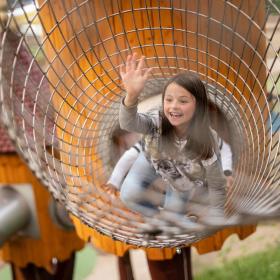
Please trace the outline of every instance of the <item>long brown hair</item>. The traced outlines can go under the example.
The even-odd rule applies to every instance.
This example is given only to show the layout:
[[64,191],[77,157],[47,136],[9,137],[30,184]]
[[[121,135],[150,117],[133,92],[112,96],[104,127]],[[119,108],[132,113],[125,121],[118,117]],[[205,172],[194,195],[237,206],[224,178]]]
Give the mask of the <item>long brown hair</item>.
[[[208,100],[205,87],[203,83],[198,76],[192,73],[188,72],[184,72],[178,74],[174,76],[169,80],[165,86],[162,97],[163,107],[164,105],[164,100],[166,89],[172,82],[182,87],[191,93],[194,97],[196,101],[196,108],[193,116],[188,127],[187,136],[188,141],[186,146],[186,150],[193,153],[195,157],[201,160],[203,159],[207,159],[213,156],[213,150],[214,140],[210,128],[208,109]],[[162,141],[163,147],[168,143],[174,140],[173,132],[174,128],[163,113],[162,126]]]
[[231,145],[232,145],[231,138],[231,134],[229,121],[227,119],[224,112],[214,103],[213,103],[210,99],[208,103],[210,124],[212,128],[216,131],[221,139]]

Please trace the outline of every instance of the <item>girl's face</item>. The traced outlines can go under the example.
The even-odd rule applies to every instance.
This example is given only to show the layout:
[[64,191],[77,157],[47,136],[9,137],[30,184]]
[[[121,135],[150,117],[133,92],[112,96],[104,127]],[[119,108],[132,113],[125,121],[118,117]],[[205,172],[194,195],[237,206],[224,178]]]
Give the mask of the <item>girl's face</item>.
[[163,102],[164,114],[171,124],[180,135],[186,133],[187,127],[195,112],[196,106],[196,101],[194,96],[190,92],[179,85],[175,83],[172,83],[167,86],[164,97]]

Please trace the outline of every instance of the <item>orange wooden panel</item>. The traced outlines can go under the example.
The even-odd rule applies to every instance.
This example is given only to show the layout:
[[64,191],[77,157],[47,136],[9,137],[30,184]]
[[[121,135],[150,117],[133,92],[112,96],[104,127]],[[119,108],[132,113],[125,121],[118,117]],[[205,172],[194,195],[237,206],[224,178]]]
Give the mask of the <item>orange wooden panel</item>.
[[[88,227],[80,222],[80,220],[75,217],[71,217],[74,223],[78,234],[82,239],[86,240],[90,240],[94,247],[98,248],[108,253],[114,254],[118,256],[123,256],[127,250],[132,249],[137,249],[142,248],[146,253],[148,258],[152,260],[158,260],[171,259],[176,252],[176,248],[161,248],[163,249],[155,248],[144,248],[126,244],[122,242],[113,240],[109,237],[102,234]],[[190,245],[197,249],[199,254],[204,254],[221,249],[225,241],[229,236],[236,233],[241,241],[256,231],[256,226],[252,226],[244,226],[228,228],[219,231],[213,235]]]
[[49,204],[51,197],[46,188],[42,186],[25,164],[19,158],[16,154],[12,155],[0,155],[0,180],[1,184],[30,184],[33,188],[39,225],[40,235],[39,239],[24,237],[16,237],[5,243],[0,252],[1,257],[4,261],[13,263],[19,267],[23,267],[30,263],[32,263],[39,267],[43,267],[49,271],[52,272],[51,262],[52,258],[56,258],[61,261],[68,259],[71,256],[72,252],[82,249],[85,243],[77,236],[75,231],[68,231],[61,228],[52,222],[49,212]]

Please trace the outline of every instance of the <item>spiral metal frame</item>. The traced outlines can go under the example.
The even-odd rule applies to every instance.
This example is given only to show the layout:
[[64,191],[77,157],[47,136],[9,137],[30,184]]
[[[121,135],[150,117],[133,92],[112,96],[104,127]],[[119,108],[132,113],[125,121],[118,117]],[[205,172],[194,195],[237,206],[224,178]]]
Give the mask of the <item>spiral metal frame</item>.
[[[30,1],[8,1],[6,11],[2,12],[1,21],[2,30],[1,43],[1,117],[20,152],[31,168],[57,199],[63,202],[69,211],[91,227],[113,238],[135,245],[157,247],[178,246],[196,241],[213,232],[175,234],[171,236],[146,236],[141,232],[146,226],[145,219],[134,213],[123,209],[121,202],[102,190],[101,186],[107,179],[112,170],[112,136],[118,125],[118,110],[120,99],[124,94],[119,81],[118,68],[125,60],[127,54],[135,51],[144,54],[149,50],[155,55],[147,57],[147,63],[154,71],[141,96],[141,100],[160,92],[165,81],[176,72],[187,70],[198,73],[205,84],[210,98],[223,112],[230,124],[233,138],[235,181],[227,200],[229,211],[245,213],[258,218],[277,217],[280,213],[279,181],[280,177],[279,117],[280,105],[279,97],[280,85],[280,11],[276,1],[265,1],[265,16],[261,23],[255,21],[259,11],[257,5],[250,15],[244,12],[245,1],[220,1],[222,9],[220,18],[211,17],[213,1],[166,1],[128,1],[124,9],[122,0],[116,0],[114,5],[118,12],[111,13],[104,1],[63,1],[59,4],[65,15],[57,18],[55,1],[37,1],[41,4]],[[55,19],[55,25],[51,28],[43,25],[42,13],[46,8]],[[204,49],[194,48],[188,45],[187,36],[194,36],[196,40],[205,39]],[[152,36],[155,31],[160,35],[159,43],[143,43],[142,37],[145,32]],[[61,43],[59,51],[49,38],[59,29]],[[240,19],[250,22],[247,29],[242,35],[236,31]],[[224,65],[222,54],[225,49],[229,54],[226,74],[217,70]],[[238,13],[232,26],[228,25],[227,14],[230,10]],[[74,35],[70,39],[65,37],[62,25],[66,22]],[[73,64],[66,64],[60,56],[66,50],[73,59]],[[85,22],[82,13],[86,8],[93,16],[93,22]],[[147,26],[138,27],[135,21],[139,15],[146,18]],[[161,12],[169,12],[171,27],[165,26]],[[92,6],[96,2],[102,7],[103,16],[98,17]],[[127,29],[123,20],[124,14],[132,17],[131,29]],[[216,67],[211,66],[208,59],[203,62],[197,58],[202,55],[216,61]],[[249,39],[253,31],[258,31],[258,37],[253,46]],[[212,27],[220,28],[219,38],[211,37]],[[69,46],[75,43],[81,55],[77,58]],[[199,25],[207,22],[208,28],[206,33],[199,33]],[[176,42],[175,37],[177,33],[185,34],[185,41]],[[217,48],[216,55],[206,52],[212,43]],[[193,28],[188,29],[190,16],[197,18]],[[152,22],[151,14],[157,12],[159,26]],[[109,36],[104,37],[99,27],[106,25]],[[110,54],[106,47],[109,42],[114,42],[115,48]],[[175,18],[178,14],[183,20],[182,26],[176,26]],[[253,53],[250,61],[245,61],[246,49]],[[77,63],[81,58],[88,66],[86,71]],[[224,45],[223,37],[231,33],[230,43]],[[77,79],[73,74],[73,67],[83,74]],[[255,59],[259,62],[256,72],[251,72]],[[241,52],[235,44],[237,39],[243,43]],[[263,52],[257,52],[258,45],[263,44],[264,38],[265,42]],[[37,8],[35,12],[27,11],[30,4]],[[113,20],[119,21],[119,29],[112,25]],[[244,67],[247,71],[245,76],[238,76]],[[164,36],[166,30],[172,34],[168,40]],[[87,43],[84,47],[79,40],[82,36]],[[72,21],[74,15],[80,19],[79,23]],[[132,34],[137,38],[137,42],[131,43]],[[34,69],[42,74],[34,78]],[[125,41],[125,45],[118,44],[120,37]],[[88,33],[93,31],[96,37],[92,39]],[[240,63],[232,67],[237,56]],[[97,65],[102,69],[102,73],[96,73]],[[53,57],[45,51],[52,48]],[[98,48],[104,49],[101,55],[96,52]],[[64,69],[62,76],[57,65]],[[11,41],[11,33],[18,36]],[[93,72],[95,80],[88,78]],[[248,81],[253,78],[254,82],[249,85]],[[246,100],[244,93],[251,95]],[[88,83],[85,88],[82,79]],[[65,114],[65,108],[71,109]],[[255,89],[256,94],[250,94]]]

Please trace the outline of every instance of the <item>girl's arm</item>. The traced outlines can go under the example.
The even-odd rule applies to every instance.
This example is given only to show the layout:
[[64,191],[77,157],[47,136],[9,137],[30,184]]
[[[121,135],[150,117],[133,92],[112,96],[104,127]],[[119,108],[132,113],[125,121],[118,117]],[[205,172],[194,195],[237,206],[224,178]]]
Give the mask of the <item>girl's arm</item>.
[[232,153],[230,145],[221,139],[219,140],[223,142],[220,143],[220,149],[221,159],[223,171],[229,170],[227,171],[232,171]]
[[136,105],[129,107],[125,106],[123,100],[120,106],[119,117],[119,119],[120,127],[125,130],[133,132],[135,132],[143,134],[151,134],[158,125],[157,123],[158,121],[157,119],[150,116],[146,114],[142,114],[137,112],[137,105]]
[[136,143],[136,144],[124,153],[117,163],[107,183],[112,185],[119,190],[120,190],[120,185],[121,187],[123,181],[131,167],[137,158],[142,148],[141,147],[140,143]]
[[155,125],[155,123],[152,118],[144,114],[138,114],[137,110],[137,106],[138,98],[144,87],[149,74],[152,69],[144,69],[145,56],[142,56],[138,64],[136,60],[136,55],[135,53],[132,55],[128,55],[125,65],[122,65],[120,69],[120,74],[126,94],[125,98],[121,101],[119,116],[120,127],[123,129],[140,133],[147,134],[151,133]]
[[210,206],[217,209],[222,209],[223,211],[226,198],[226,179],[222,172],[220,164],[218,161],[216,161],[209,166],[205,166],[206,172],[206,179],[208,187],[209,194]]
[[[213,208],[223,209],[226,197],[226,192],[228,188],[230,188],[233,182],[233,178],[230,173],[230,175],[225,177],[221,170],[218,160],[210,165],[205,167],[206,169],[206,179],[208,186],[210,203]],[[232,172],[232,152],[229,144],[222,142],[222,146],[219,147],[220,149],[222,169],[223,172],[228,171]]]
[[230,145],[221,139],[222,142],[221,143],[220,150],[222,166],[223,171],[226,178],[227,183],[226,184],[227,190],[229,190],[233,183],[234,179],[232,175],[232,153]]
[[232,169],[232,153],[230,145],[225,142],[220,138],[215,130],[211,129],[215,142],[216,140],[217,145],[220,150],[221,161],[222,169],[226,178],[226,189],[228,189],[232,186],[233,182]]

